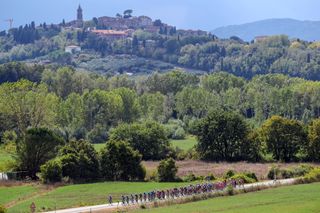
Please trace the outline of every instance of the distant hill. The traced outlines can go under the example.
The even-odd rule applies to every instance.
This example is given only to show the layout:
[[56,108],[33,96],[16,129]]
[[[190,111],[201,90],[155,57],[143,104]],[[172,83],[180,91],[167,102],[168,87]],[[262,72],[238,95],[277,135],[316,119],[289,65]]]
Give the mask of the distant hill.
[[232,36],[237,36],[247,41],[251,41],[255,36],[270,35],[286,34],[291,38],[298,38],[309,41],[320,40],[320,21],[302,21],[291,19],[269,19],[245,24],[237,25],[233,25],[217,28],[211,32],[221,38],[229,38]]

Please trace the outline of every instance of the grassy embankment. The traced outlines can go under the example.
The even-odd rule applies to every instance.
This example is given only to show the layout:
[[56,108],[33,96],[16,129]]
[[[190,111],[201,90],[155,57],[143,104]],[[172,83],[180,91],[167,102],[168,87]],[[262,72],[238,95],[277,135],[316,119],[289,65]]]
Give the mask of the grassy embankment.
[[162,207],[143,210],[137,210],[134,212],[139,212],[165,213],[169,212],[182,213],[209,213],[213,212],[232,213],[285,213],[303,213],[320,212],[320,183],[315,183],[313,184],[309,184],[289,186],[277,188],[234,196],[216,198],[195,202],[183,204],[178,204],[166,207]]
[[0,204],[3,205],[7,205],[11,203],[12,202],[18,202],[18,201],[26,198],[31,195],[35,193],[39,190],[39,187],[31,185],[24,185],[20,186],[2,187],[0,187]]
[[[107,203],[107,195],[112,194],[114,198],[114,202],[118,200],[122,194],[139,193],[148,191],[156,189],[163,189],[186,185],[186,183],[171,183],[141,182],[103,182],[105,183],[82,184],[78,184],[66,186],[59,187],[54,189],[48,193],[35,196],[18,203],[10,208],[9,208],[8,212],[16,213],[29,212],[29,207],[32,202],[36,202],[37,210],[54,210],[56,205],[57,209],[69,208],[74,207],[99,204]],[[0,191],[0,197],[6,196],[11,198],[0,203],[2,204],[6,204],[11,201],[20,197],[15,195],[21,192],[9,193],[12,188],[4,188],[4,190]],[[22,186],[20,189],[23,190]]]

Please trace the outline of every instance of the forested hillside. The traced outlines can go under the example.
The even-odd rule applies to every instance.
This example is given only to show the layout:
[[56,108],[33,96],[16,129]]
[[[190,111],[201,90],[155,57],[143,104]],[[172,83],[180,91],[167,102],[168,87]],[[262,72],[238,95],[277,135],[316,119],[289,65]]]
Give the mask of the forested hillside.
[[[253,43],[247,43],[236,37],[228,39],[220,39],[213,35],[193,35],[187,31],[163,30],[156,33],[151,33],[140,29],[135,31],[131,37],[113,40],[81,29],[72,29],[64,28],[62,24],[49,26],[42,24],[37,27],[33,24],[10,30],[9,33],[2,32],[0,38],[0,62],[2,63],[19,60],[27,60],[32,63],[67,65],[73,66],[74,68],[113,75],[126,72],[143,74],[154,71],[166,71],[177,66],[208,72],[223,71],[249,79],[258,74],[278,73],[313,80],[320,80],[320,46],[318,42],[309,42],[301,40],[290,40],[286,35],[267,37]],[[64,51],[65,46],[76,44],[82,47],[82,52],[71,54]]]

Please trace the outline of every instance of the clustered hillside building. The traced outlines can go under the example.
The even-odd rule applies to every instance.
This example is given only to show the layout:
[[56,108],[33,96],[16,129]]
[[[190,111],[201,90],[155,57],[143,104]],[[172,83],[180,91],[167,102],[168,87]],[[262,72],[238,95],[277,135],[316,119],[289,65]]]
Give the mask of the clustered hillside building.
[[98,18],[98,28],[106,29],[110,30],[123,31],[133,30],[142,29],[148,32],[153,33],[159,33],[161,27],[166,27],[168,31],[174,27],[169,25],[163,24],[163,26],[155,26],[153,20],[149,17],[145,16],[133,17],[129,18],[117,17],[110,17],[104,16]]
[[114,30],[102,30],[92,29],[91,32],[101,36],[104,36],[111,40],[124,39],[132,35],[134,31],[132,30],[126,30],[122,31]]
[[141,16],[137,17],[127,18],[109,17],[106,16],[98,18],[98,25],[101,26],[106,27],[110,29],[124,30],[128,29],[132,29],[147,28],[153,26],[153,22],[152,19],[146,16]]
[[79,4],[77,11],[77,19],[66,24],[66,28],[76,29],[80,30],[87,26],[85,30],[103,37],[113,40],[126,38],[131,37],[136,30],[141,29],[147,32],[154,33],[159,33],[163,32],[168,33],[173,31],[178,34],[182,36],[192,36],[207,35],[207,31],[195,30],[180,30],[176,31],[175,27],[160,22],[160,24],[156,24],[157,21],[153,21],[150,17],[146,16],[132,17],[123,17],[119,16],[115,17],[102,16],[104,17],[95,18],[95,23],[94,27],[88,27],[87,23],[83,19],[83,10]]

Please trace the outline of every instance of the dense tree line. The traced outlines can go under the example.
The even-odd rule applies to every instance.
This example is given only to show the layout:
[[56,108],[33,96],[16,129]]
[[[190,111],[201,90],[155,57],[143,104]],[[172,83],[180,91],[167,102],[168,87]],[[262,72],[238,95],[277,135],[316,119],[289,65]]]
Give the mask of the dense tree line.
[[264,122],[262,126],[255,129],[249,128],[244,118],[234,113],[218,111],[214,111],[198,122],[196,134],[199,142],[196,148],[199,154],[201,159],[213,161],[235,161],[244,160],[254,162],[264,160],[266,152],[272,154],[274,160],[288,162],[312,160],[317,161],[319,154],[319,140],[314,138],[319,137],[319,132],[315,131],[318,127],[319,119],[313,120],[309,125],[305,125],[297,120],[289,119],[278,116],[273,116]]
[[[233,111],[249,120],[252,125],[259,126],[267,119],[274,115],[278,115],[290,119],[298,120],[306,124],[320,116],[320,82],[309,81],[298,78],[293,78],[282,75],[274,74],[254,77],[251,81],[225,73],[217,73],[209,75],[198,76],[181,71],[174,71],[164,74],[157,73],[147,76],[131,79],[126,76],[117,76],[109,78],[84,72],[78,72],[66,67],[55,70],[45,69],[39,65],[31,67],[19,64],[0,65],[0,71],[4,81],[13,82],[19,80],[15,83],[4,83],[0,85],[0,113],[11,119],[6,119],[7,126],[2,126],[4,130],[10,130],[14,127],[19,134],[25,131],[29,127],[58,127],[65,133],[65,137],[80,139],[88,139],[93,142],[104,142],[108,137],[107,131],[122,122],[128,123],[143,120],[154,120],[165,125],[172,120],[178,119],[182,121],[183,125],[176,123],[176,127],[182,127],[184,131],[192,133],[193,123],[197,120],[204,117],[213,110]],[[32,81],[18,79],[25,78]]]
[[45,23],[36,26],[34,22],[30,24],[16,28],[10,29],[7,33],[0,36],[0,63],[3,63],[15,61],[22,61],[28,59],[33,59],[41,56],[48,55],[62,47],[61,43],[65,44],[62,38],[56,37],[61,31],[61,27],[58,25],[48,25]]
[[38,82],[38,84],[41,80],[42,72],[44,71],[45,67],[40,65],[37,65],[29,66],[23,63],[16,62],[12,62],[12,63],[1,64],[0,67],[0,83],[9,82],[15,82],[21,79],[26,79],[33,82]]
[[32,43],[40,38],[39,33],[37,30],[34,22],[33,21],[30,25],[26,25],[23,27],[21,26],[17,29],[12,29],[12,32],[14,40],[18,43],[23,44]]
[[[245,160],[255,162],[265,160],[266,153],[270,153],[273,160],[288,162],[302,160],[319,161],[319,137],[320,83],[276,74],[257,76],[249,80],[225,73],[216,73],[209,75],[199,76],[178,70],[162,74],[155,73],[151,75],[133,79],[126,76],[107,77],[78,71],[65,67],[53,70],[35,66],[31,67],[21,64],[12,64],[1,67],[8,72],[13,72],[10,66],[18,70],[18,77],[10,78],[0,85],[0,117],[1,143],[16,143],[18,158],[17,170],[28,170],[29,176],[35,178],[42,165],[44,176],[67,177],[74,179],[92,179],[101,178],[113,180],[134,180],[142,178],[144,171],[142,167],[138,170],[132,170],[117,157],[113,161],[110,155],[127,156],[137,166],[142,160],[158,160],[170,157],[178,158],[180,150],[175,150],[169,145],[168,138],[183,138],[186,133],[198,135],[199,144],[191,155],[205,160],[222,161],[234,161]],[[122,173],[113,169],[106,173],[105,166],[114,164],[133,173]],[[102,153],[96,153],[91,143],[106,143],[106,147]],[[45,154],[35,155],[34,150],[38,149]],[[62,173],[55,174],[54,169]]]
[[46,23],[41,24],[37,27],[35,23],[33,21],[29,24],[24,25],[26,26],[19,26],[18,28],[14,28],[9,30],[8,36],[13,36],[14,41],[18,43],[19,44],[23,44],[34,43],[34,42],[42,37],[52,37],[56,35],[60,32],[61,29],[59,25],[55,25],[51,24],[48,27]]

